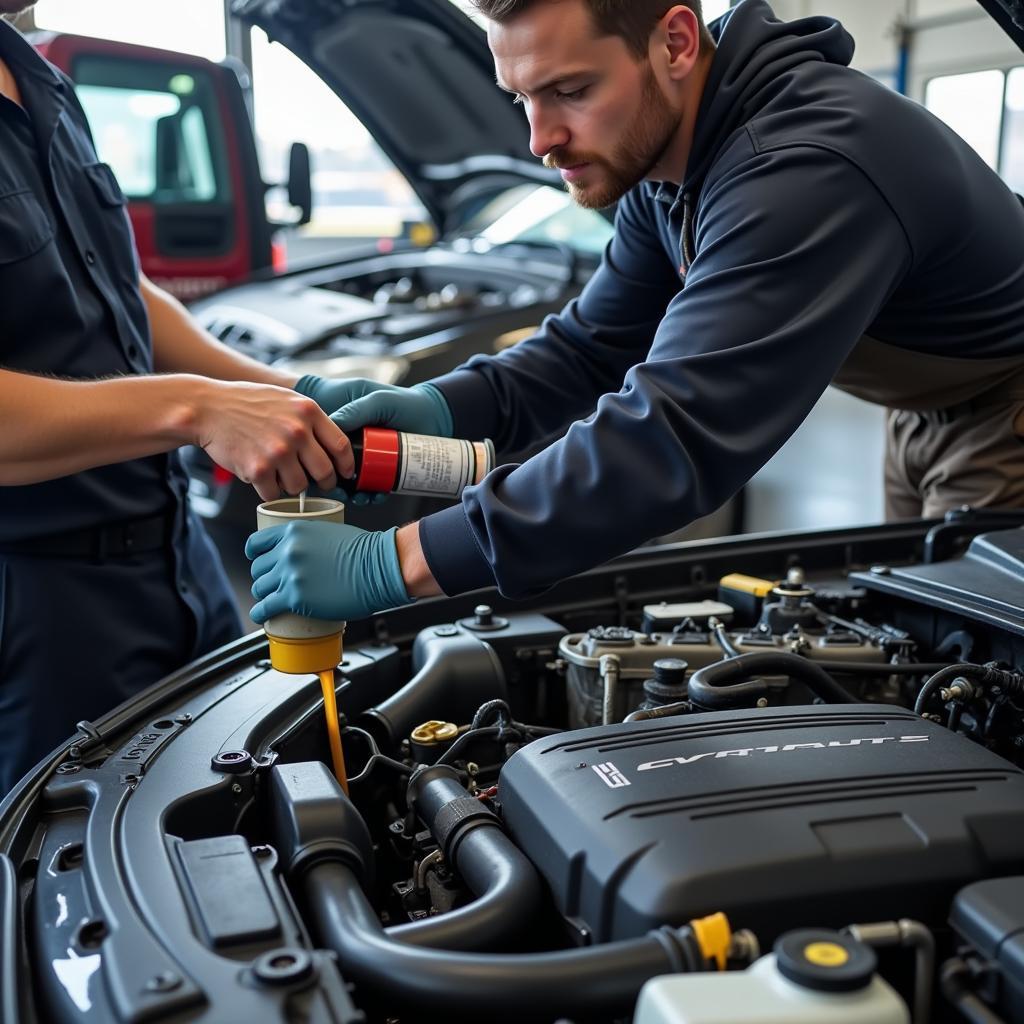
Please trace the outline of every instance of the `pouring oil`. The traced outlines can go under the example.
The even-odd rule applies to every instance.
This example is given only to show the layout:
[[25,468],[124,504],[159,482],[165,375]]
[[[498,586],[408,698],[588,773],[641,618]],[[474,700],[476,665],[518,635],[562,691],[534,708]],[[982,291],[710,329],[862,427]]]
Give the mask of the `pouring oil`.
[[334,685],[334,672],[332,668],[319,673],[324,700],[324,706],[331,756],[335,775],[344,792],[348,795],[349,789],[343,751],[341,744],[336,697]]

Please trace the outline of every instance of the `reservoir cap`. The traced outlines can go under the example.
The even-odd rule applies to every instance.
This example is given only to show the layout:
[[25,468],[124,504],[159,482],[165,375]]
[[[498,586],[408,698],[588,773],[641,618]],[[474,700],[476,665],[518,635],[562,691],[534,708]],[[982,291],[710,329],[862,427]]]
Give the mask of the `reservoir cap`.
[[810,989],[827,992],[846,992],[858,990],[869,984],[877,968],[877,959],[871,948],[847,935],[836,931],[807,929],[790,932],[779,938],[774,946],[779,972],[789,980]]

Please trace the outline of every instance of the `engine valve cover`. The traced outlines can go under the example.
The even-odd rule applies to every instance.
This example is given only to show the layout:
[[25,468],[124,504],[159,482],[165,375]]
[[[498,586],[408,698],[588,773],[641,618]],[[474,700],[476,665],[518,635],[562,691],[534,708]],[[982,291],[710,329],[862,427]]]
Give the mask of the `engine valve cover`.
[[1024,861],[1024,773],[973,742],[897,707],[871,704],[720,712],[593,728],[535,741],[515,754],[500,773],[499,794],[509,832],[549,883],[560,911],[594,942],[633,937],[662,924],[680,925],[693,918],[723,910],[735,926],[755,928],[763,943],[805,920],[810,906],[817,924],[834,927],[900,914],[941,925],[955,891],[969,881],[1018,869]]

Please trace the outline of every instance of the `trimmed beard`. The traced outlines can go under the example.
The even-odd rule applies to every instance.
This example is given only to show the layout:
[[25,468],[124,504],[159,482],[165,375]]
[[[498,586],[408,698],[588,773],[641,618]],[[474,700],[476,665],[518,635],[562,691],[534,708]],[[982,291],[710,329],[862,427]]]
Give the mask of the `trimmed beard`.
[[664,155],[679,125],[679,116],[660,89],[649,62],[646,62],[639,109],[636,118],[616,146],[612,155],[608,158],[595,153],[577,153],[556,149],[545,156],[544,165],[550,168],[565,168],[583,164],[593,165],[589,172],[597,172],[601,177],[586,189],[570,182],[565,183],[574,201],[583,208],[596,209],[612,206],[636,185],[643,181]]

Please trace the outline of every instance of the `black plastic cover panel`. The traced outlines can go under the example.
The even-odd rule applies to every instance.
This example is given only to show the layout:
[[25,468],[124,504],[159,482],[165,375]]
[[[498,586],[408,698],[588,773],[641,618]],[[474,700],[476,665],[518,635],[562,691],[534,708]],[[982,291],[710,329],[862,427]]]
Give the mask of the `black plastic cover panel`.
[[991,532],[975,537],[963,556],[933,563],[891,568],[887,573],[852,573],[849,580],[873,590],[881,591],[993,625],[1017,635],[1024,635],[1024,528]]
[[832,705],[797,710],[780,708],[695,715],[589,729],[536,741],[515,754],[500,774],[499,795],[509,831],[548,881],[560,911],[596,942],[634,936],[665,923],[675,925],[721,910],[735,926],[755,928],[763,944],[805,919],[809,902],[820,925],[834,927],[891,916],[892,898],[898,892],[901,915],[941,924],[955,891],[972,880],[1015,871],[1024,860],[1024,773],[981,747],[899,707]]
[[993,879],[972,884],[960,892],[955,899],[950,921],[956,932],[986,958],[999,966],[1002,978],[999,1011],[1013,1021],[1024,1019],[1024,875]]

